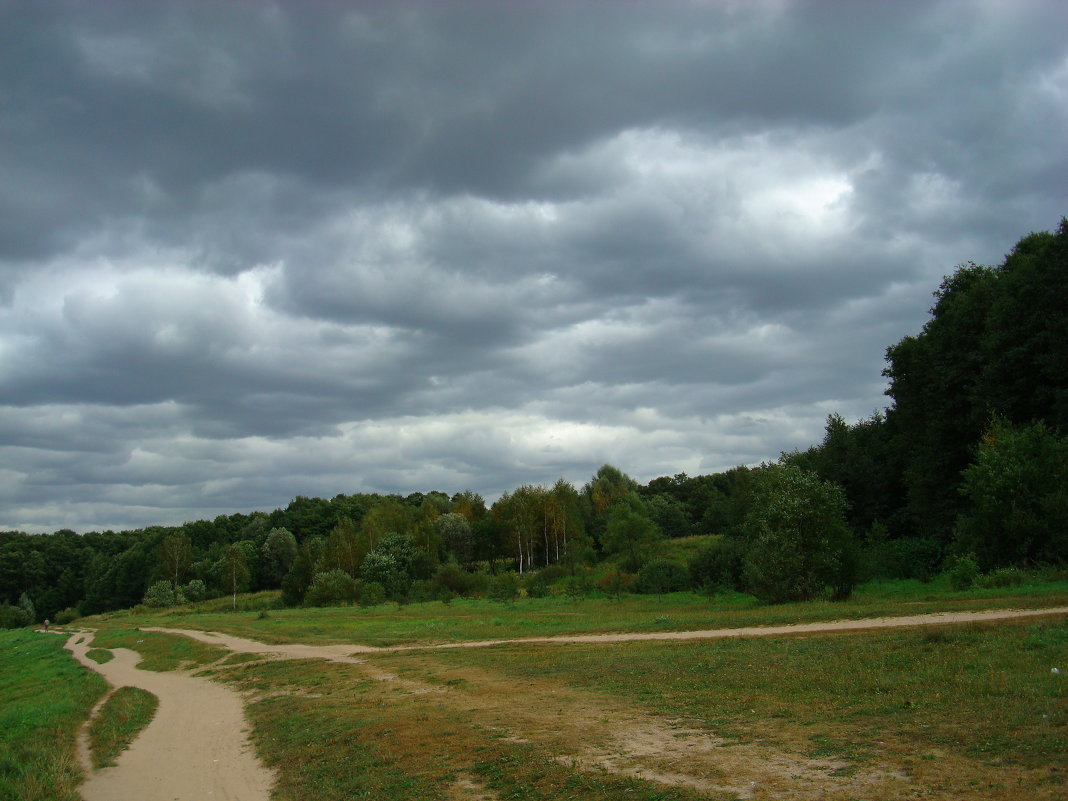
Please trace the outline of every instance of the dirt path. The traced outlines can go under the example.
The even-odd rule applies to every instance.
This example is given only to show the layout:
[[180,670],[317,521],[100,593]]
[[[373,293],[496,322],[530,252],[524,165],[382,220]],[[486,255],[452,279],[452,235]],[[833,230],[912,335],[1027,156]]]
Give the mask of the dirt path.
[[996,621],[1020,618],[1068,615],[1068,606],[1038,609],[1018,609],[931,613],[919,615],[830,621],[788,625],[687,631],[566,635],[471,641],[439,644],[378,647],[352,644],[317,646],[297,644],[266,644],[232,635],[194,630],[148,627],[143,630],[186,636],[210,644],[223,646],[234,652],[260,654],[266,658],[283,659],[322,658],[332,661],[359,661],[355,655],[418,650],[489,647],[508,644],[543,643],[614,643],[632,641],[721,639],[726,638],[783,636]]
[[[86,657],[92,635],[81,632],[72,636],[65,647],[84,665],[102,674],[112,688],[131,685],[150,692],[160,700],[155,718],[119,758],[115,767],[92,771],[89,765],[83,765],[89,778],[80,790],[85,801],[267,801],[274,778],[259,762],[249,744],[242,700],[238,694],[220,684],[177,672],[162,673],[138,670],[139,654],[126,649],[112,649],[114,659],[102,665]],[[79,749],[85,761],[87,748]]]

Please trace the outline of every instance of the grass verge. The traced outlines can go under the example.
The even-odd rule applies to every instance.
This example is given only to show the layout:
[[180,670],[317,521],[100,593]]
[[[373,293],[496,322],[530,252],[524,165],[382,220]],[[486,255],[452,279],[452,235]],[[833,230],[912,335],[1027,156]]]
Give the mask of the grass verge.
[[79,666],[63,649],[64,638],[27,631],[0,631],[0,801],[79,801],[78,785],[82,777],[75,756],[76,732],[98,698],[105,692],[106,684],[100,676]]
[[111,651],[94,647],[86,652],[86,657],[100,664],[105,664],[115,658]]
[[98,711],[89,726],[90,747],[94,768],[114,766],[118,755],[128,747],[154,716],[159,704],[158,698],[150,692],[134,687],[119,687],[107,700]]

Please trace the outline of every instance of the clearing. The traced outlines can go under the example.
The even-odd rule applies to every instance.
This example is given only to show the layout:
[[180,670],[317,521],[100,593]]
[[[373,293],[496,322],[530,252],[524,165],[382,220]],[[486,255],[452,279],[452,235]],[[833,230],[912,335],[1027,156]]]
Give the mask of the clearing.
[[[566,664],[575,644],[679,643],[718,639],[763,638],[948,626],[1068,616],[1068,608],[958,612],[730,629],[516,638],[418,646],[267,644],[227,634],[160,627],[142,630],[186,637],[211,646],[223,655],[190,671],[160,673],[137,669],[138,654],[123,648],[113,648],[114,659],[102,665],[85,657],[92,637],[84,633],[73,636],[67,646],[83,664],[103,674],[112,687],[135,685],[160,697],[159,714],[114,767],[95,772],[82,789],[86,801],[188,801],[215,798],[230,801],[266,801],[273,782],[276,798],[299,798],[309,785],[322,787],[322,797],[346,797],[342,777],[314,773],[315,748],[325,737],[357,751],[375,746],[375,771],[393,754],[402,777],[388,779],[396,797],[419,797],[419,781],[434,789],[435,798],[486,800],[500,798],[495,765],[516,775],[537,764],[525,793],[529,798],[552,797],[561,784],[581,790],[577,798],[609,797],[628,788],[644,788],[638,798],[812,799],[958,797],[961,792],[986,799],[1063,798],[1059,769],[981,758],[949,748],[910,753],[908,738],[892,731],[854,752],[847,747],[812,750],[812,732],[787,714],[744,731],[717,732],[704,720],[655,709],[626,697],[550,676],[523,673],[523,654],[550,649]],[[250,706],[258,745],[277,775],[263,767],[249,745],[241,692]],[[463,662],[461,649],[492,647],[499,661]],[[278,746],[272,733],[302,719],[316,721]],[[822,738],[848,740],[847,728],[831,722]],[[353,719],[343,736],[326,718]],[[309,765],[287,771],[285,762],[304,759]],[[289,671],[271,664],[302,660]],[[712,671],[702,681],[716,681]]]

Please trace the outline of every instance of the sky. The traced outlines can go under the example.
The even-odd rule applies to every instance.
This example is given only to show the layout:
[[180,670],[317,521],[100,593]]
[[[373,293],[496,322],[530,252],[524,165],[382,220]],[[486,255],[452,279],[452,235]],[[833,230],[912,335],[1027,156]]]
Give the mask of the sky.
[[606,462],[644,483],[661,475],[714,473],[817,443],[831,412],[853,421],[885,408],[885,349],[923,326],[940,279],[962,263],[998,264],[1024,233],[1055,229],[1068,206],[1068,3],[1050,2],[592,2],[69,2],[0,0],[0,528],[30,531],[125,529],[283,507],[296,495],[476,490],[489,500],[524,483],[585,482]]

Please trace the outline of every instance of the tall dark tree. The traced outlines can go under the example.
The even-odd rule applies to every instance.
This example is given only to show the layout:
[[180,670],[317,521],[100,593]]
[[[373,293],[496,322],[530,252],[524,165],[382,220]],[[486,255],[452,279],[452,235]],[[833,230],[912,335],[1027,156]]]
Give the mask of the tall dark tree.
[[986,360],[981,377],[983,391],[990,409],[1012,423],[1027,424],[1040,420],[1063,433],[1068,432],[1068,277],[1068,221],[1063,218],[1056,233],[1033,233],[1021,239],[998,270],[998,292],[991,306],[983,344]]
[[957,491],[962,470],[972,461],[978,440],[990,414],[979,393],[979,380],[984,367],[982,344],[997,277],[992,269],[970,263],[945,279],[936,294],[932,315],[919,336],[908,336],[888,349],[886,375],[890,381],[887,393],[895,401],[886,418],[898,452],[904,455],[904,480],[907,488],[909,521],[915,534],[946,540],[962,503]]
[[856,581],[855,562],[850,533],[844,517],[846,503],[842,489],[832,482],[822,480],[815,474],[790,465],[765,465],[757,474],[753,501],[743,527],[748,546],[745,558],[745,581],[749,590],[759,598],[772,603],[813,599],[830,591],[837,598],[847,597]]
[[961,491],[969,503],[956,523],[956,545],[959,552],[973,554],[983,570],[1008,565],[1024,566],[1036,562],[1058,562],[1068,558],[1068,436],[1059,436],[1042,422],[1016,427],[1003,420],[995,420],[980,444],[976,461],[965,470]]

